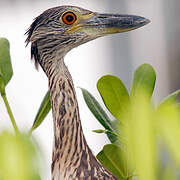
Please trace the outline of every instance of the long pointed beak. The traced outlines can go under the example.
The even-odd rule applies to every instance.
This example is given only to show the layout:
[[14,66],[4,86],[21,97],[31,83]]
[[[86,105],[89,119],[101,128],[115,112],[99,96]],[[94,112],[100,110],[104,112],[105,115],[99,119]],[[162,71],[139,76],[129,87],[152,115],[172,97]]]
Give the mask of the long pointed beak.
[[88,23],[92,25],[97,25],[102,28],[113,28],[118,30],[119,31],[127,31],[138,28],[145,25],[150,22],[149,20],[143,17],[131,15],[125,15],[107,14],[98,14],[91,19],[88,20],[90,21],[86,23],[88,24]]
[[72,30],[79,31],[83,32],[90,36],[91,38],[95,38],[110,34],[124,32],[136,29],[145,25],[149,23],[151,21],[143,17],[131,15],[127,15],[111,14],[105,14],[93,13],[87,16],[88,15],[86,15],[79,24],[71,29],[70,30],[72,33]]
[[103,33],[108,34],[124,32],[136,29],[145,25],[149,23],[150,21],[147,19],[143,17],[131,15],[126,15],[108,14],[99,14],[97,13],[85,22],[85,26],[89,26],[91,28],[96,28],[94,29],[99,30]]

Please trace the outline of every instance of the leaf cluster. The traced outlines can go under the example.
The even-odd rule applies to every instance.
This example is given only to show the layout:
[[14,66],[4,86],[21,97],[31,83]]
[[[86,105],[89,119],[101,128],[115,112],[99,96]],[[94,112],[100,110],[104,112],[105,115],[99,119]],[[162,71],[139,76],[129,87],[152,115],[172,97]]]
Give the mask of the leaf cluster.
[[[178,179],[179,177],[177,173],[180,164],[179,151],[180,147],[178,139],[180,136],[180,118],[179,105],[176,100],[180,90],[177,91],[171,94],[167,97],[157,106],[153,105],[152,96],[154,90],[156,79],[156,73],[152,66],[148,64],[143,64],[135,71],[130,93],[129,93],[120,79],[115,76],[109,75],[104,76],[97,81],[97,88],[108,111],[113,115],[114,119],[111,120],[97,101],[87,90],[82,89],[83,95],[86,103],[90,110],[101,124],[105,128],[103,129],[93,131],[99,133],[106,133],[111,143],[112,144],[105,145],[103,149],[98,153],[97,157],[102,164],[117,177],[124,180],[131,179],[137,176],[141,180],[155,180],[160,178],[161,179],[173,178]],[[172,157],[168,162],[164,163],[164,159],[159,158],[164,151],[168,151],[168,156]],[[169,162],[173,162],[174,169],[169,169]]]

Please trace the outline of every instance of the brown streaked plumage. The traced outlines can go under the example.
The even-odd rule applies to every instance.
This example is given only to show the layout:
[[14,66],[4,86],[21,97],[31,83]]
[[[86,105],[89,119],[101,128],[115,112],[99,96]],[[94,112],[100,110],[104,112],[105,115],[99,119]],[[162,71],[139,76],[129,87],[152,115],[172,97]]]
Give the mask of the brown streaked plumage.
[[51,171],[52,169],[52,180],[77,180],[81,179],[86,180],[113,180],[118,179],[107,170],[100,164],[92,153],[86,142],[81,125],[77,100],[72,79],[70,74],[64,62],[64,57],[71,49],[89,41],[108,34],[124,32],[138,28],[148,23],[150,21],[142,17],[129,15],[105,14],[101,14],[89,11],[78,7],[70,6],[61,6],[49,9],[48,9],[35,19],[27,32],[27,43],[31,42],[31,56],[35,61],[36,68],[39,63],[49,79],[49,87],[53,114],[54,130],[54,136],[53,153]]

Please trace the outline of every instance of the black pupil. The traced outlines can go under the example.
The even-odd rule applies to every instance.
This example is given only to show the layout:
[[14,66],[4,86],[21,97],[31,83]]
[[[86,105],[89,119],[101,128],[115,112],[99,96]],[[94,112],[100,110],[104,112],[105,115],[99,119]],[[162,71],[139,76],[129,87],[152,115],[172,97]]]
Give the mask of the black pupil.
[[74,19],[75,18],[71,15],[67,15],[66,18],[66,19],[68,22],[72,22]]

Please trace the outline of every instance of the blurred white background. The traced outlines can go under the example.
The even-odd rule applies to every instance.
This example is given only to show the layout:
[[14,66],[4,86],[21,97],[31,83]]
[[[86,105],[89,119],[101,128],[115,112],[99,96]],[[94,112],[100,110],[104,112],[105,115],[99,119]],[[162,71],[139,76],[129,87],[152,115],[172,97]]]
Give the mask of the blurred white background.
[[[117,75],[126,85],[129,91],[134,70],[142,63],[150,63],[155,69],[157,73],[157,79],[154,96],[157,101],[161,100],[164,96],[180,87],[179,77],[180,57],[180,24],[179,20],[180,14],[180,4],[179,0],[167,1],[169,0],[105,0],[84,0],[82,1],[76,0],[0,0],[0,37],[5,37],[9,39],[10,43],[11,57],[14,73],[13,77],[6,90],[8,98],[16,120],[20,129],[25,130],[30,129],[41,101],[46,93],[48,86],[46,77],[42,70],[36,71],[33,64],[30,60],[30,45],[26,49],[24,42],[26,38],[24,34],[32,22],[34,18],[47,9],[54,6],[69,4],[82,7],[94,11],[108,13],[114,13],[131,14],[143,16],[151,20],[151,24],[131,32],[113,35],[95,40],[79,47],[71,51],[66,57],[65,61],[72,75],[76,87],[82,87],[88,90],[103,103],[96,89],[96,82],[102,75],[109,74]],[[101,127],[90,112],[84,102],[80,89],[76,88],[79,103],[83,129],[89,145],[96,155],[100,151],[104,144],[108,142],[106,136],[95,134],[91,130],[101,128]],[[51,112],[42,124],[33,134],[36,138],[41,146],[42,152],[45,159],[43,170],[43,179],[50,179],[50,169],[52,142],[53,134]],[[3,103],[1,98],[0,103],[0,131],[4,128],[11,128],[11,124]]]

